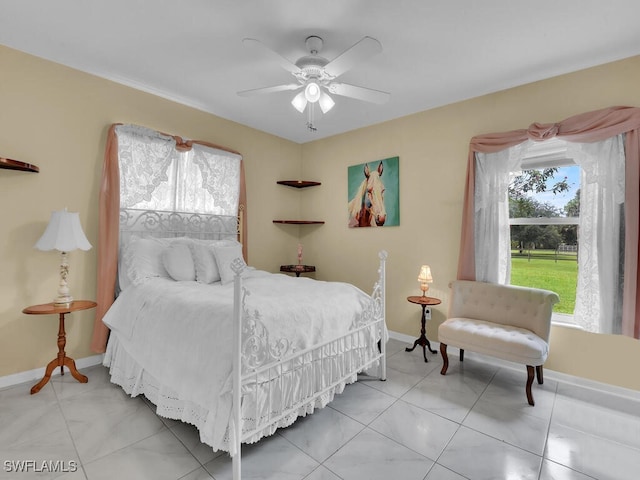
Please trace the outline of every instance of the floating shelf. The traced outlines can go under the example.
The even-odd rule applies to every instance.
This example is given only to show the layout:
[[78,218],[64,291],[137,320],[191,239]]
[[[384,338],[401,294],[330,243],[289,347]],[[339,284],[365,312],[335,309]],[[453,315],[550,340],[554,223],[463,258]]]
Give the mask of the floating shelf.
[[39,172],[39,168],[34,165],[19,161],[0,157],[0,169],[7,169],[14,170],[31,172],[35,172],[35,173]]
[[326,222],[322,221],[316,221],[296,220],[273,220],[273,223],[280,224],[295,224],[299,225],[316,224],[323,224]]
[[[298,188],[302,188],[321,185],[321,182],[298,180],[284,180],[280,181],[277,181],[277,184]],[[273,220],[273,223],[280,224],[305,225],[311,225],[315,224],[317,225],[324,224],[324,221],[318,221],[296,220]]]
[[297,188],[302,188],[321,185],[321,182],[310,181],[296,180],[285,180],[281,181],[277,181],[277,184],[289,186]]

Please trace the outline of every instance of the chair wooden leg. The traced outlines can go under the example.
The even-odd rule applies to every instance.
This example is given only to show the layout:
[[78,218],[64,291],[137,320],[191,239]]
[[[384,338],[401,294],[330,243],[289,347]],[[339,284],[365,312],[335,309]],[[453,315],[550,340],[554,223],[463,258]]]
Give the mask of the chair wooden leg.
[[534,378],[534,367],[529,365],[527,365],[527,374],[526,393],[528,401],[528,403],[532,406],[536,405],[535,404],[532,394],[531,389]]
[[543,366],[541,365],[537,366],[536,367],[536,372],[537,380],[538,384],[543,384],[544,379],[543,378]]
[[443,366],[441,370],[441,375],[445,375],[449,365],[447,351],[447,345],[443,343],[440,343],[440,350],[443,360]]
[[464,349],[460,349],[459,358],[461,363],[464,359]]

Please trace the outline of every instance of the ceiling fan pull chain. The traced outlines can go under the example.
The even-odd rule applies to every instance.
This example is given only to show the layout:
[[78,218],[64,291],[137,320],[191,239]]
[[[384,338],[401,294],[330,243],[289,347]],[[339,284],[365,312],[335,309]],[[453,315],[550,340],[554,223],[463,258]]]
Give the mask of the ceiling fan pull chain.
[[311,132],[315,132],[318,130],[317,129],[314,124],[314,117],[315,103],[309,103],[308,105],[307,114],[308,112],[307,129]]

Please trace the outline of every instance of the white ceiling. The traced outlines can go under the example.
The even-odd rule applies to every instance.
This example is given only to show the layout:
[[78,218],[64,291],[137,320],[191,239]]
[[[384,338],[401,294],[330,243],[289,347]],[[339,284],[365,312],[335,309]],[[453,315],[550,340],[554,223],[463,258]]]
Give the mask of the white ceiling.
[[[123,0],[0,0],[0,44],[173,100],[299,143],[303,143],[462,100],[596,65],[640,54],[640,1],[636,0],[448,0]],[[377,38],[384,51],[340,76],[341,81],[391,93],[391,101],[381,106],[335,95],[336,105],[327,115],[316,114],[317,132],[306,131],[306,114],[300,114],[289,104],[296,92],[281,92],[259,97],[239,97],[236,91],[290,83],[294,78],[267,56],[243,46],[243,37],[259,39],[293,62],[305,54],[305,37],[316,34],[326,40],[322,55],[331,60],[365,36]]]

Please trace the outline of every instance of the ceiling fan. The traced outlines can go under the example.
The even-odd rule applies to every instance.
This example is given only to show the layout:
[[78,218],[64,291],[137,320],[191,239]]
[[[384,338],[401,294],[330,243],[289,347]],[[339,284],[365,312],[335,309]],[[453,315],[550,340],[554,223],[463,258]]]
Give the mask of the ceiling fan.
[[243,45],[252,48],[257,48],[266,53],[282,67],[295,77],[296,82],[269,87],[240,91],[236,93],[241,96],[251,96],[284,91],[293,91],[303,89],[293,99],[291,103],[301,114],[309,104],[307,128],[312,131],[316,130],[313,121],[314,106],[317,102],[323,114],[327,113],[336,104],[329,93],[337,95],[380,104],[385,103],[390,97],[390,93],[336,81],[338,77],[356,64],[365,60],[382,51],[382,47],[379,41],[371,37],[366,36],[334,59],[330,61],[320,55],[323,45],[323,39],[317,36],[308,36],[305,41],[309,54],[302,57],[293,63],[258,40],[249,38],[243,39]]

